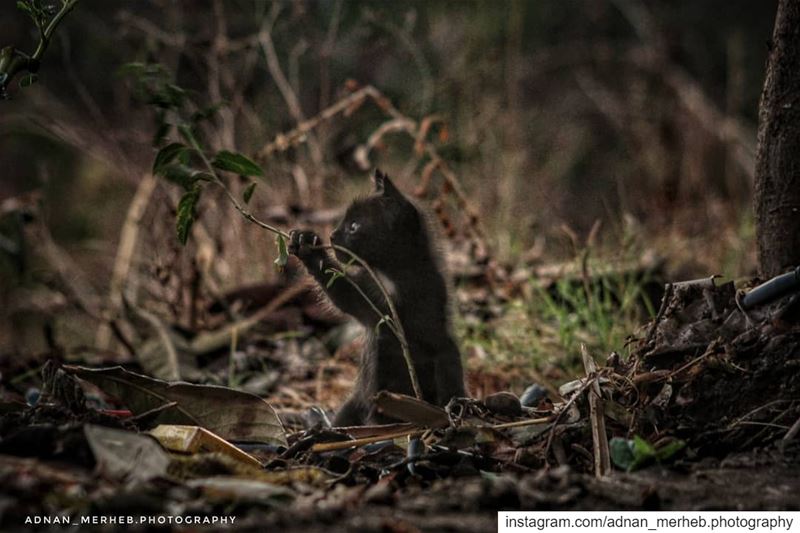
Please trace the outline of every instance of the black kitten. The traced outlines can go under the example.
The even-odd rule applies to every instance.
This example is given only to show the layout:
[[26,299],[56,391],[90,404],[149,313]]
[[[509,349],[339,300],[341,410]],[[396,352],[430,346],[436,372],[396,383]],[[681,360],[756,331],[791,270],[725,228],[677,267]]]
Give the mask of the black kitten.
[[[377,273],[393,300],[405,333],[424,399],[438,405],[445,405],[451,398],[465,395],[463,370],[458,348],[452,334],[448,285],[426,216],[395,187],[386,175],[375,170],[375,193],[367,198],[356,200],[349,206],[343,219],[331,235],[331,243],[347,248],[364,260]],[[413,395],[413,390],[399,341],[386,325],[377,326],[381,318],[376,311],[347,279],[337,279],[329,285],[331,269],[339,270],[352,258],[343,251],[336,251],[336,259],[320,247],[322,241],[312,231],[292,231],[289,251],[301,260],[336,307],[355,318],[365,326],[366,336],[360,369],[354,391],[337,413],[333,424],[340,426],[392,422],[377,412],[371,399],[377,392],[384,390]],[[348,270],[348,276],[386,316],[389,312],[384,296],[367,272],[355,263]]]

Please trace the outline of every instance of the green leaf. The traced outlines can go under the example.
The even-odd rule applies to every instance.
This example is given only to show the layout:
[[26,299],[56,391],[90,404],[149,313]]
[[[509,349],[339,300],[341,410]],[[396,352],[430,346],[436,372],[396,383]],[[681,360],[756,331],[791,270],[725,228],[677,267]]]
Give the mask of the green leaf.
[[632,450],[637,460],[643,460],[649,458],[655,457],[656,451],[654,447],[644,439],[635,434],[632,445]]
[[243,192],[243,199],[245,203],[245,204],[249,204],[250,199],[251,199],[255,189],[257,182],[251,182],[245,189]]
[[27,13],[32,14],[31,8],[26,2],[19,0],[16,3],[16,7],[20,10]]
[[205,172],[177,163],[173,163],[161,167],[156,173],[162,176],[169,181],[181,186],[187,191],[191,190],[198,181],[208,181],[212,179],[211,175]]
[[29,73],[21,78],[18,85],[22,88],[30,86],[38,81],[38,75],[33,73]]
[[162,169],[189,150],[187,146],[181,143],[174,142],[160,149],[156,156],[153,166],[152,174],[159,174]]
[[227,102],[223,101],[206,107],[199,110],[195,112],[191,115],[191,122],[198,122],[209,119],[216,115],[219,110],[227,104]]
[[264,171],[260,166],[242,154],[225,151],[221,151],[215,157],[212,163],[216,168],[227,171],[233,172],[237,174],[248,176],[264,176]]
[[627,439],[615,437],[610,440],[609,446],[610,458],[615,465],[621,469],[628,471],[635,462],[635,457]]
[[177,211],[176,222],[177,235],[181,244],[185,245],[192,225],[196,217],[196,206],[199,200],[201,188],[195,185],[192,189],[184,194],[180,200]]
[[610,440],[610,456],[615,465],[629,472],[635,470],[641,466],[654,460],[660,462],[669,459],[676,453],[685,447],[685,442],[680,440],[675,440],[662,447],[657,450],[654,446],[641,437],[637,435],[631,440],[616,437]]
[[284,236],[280,234],[276,236],[276,242],[278,246],[278,256],[274,262],[276,269],[280,272],[282,272],[288,262],[289,256],[287,247],[286,242]]
[[658,449],[655,456],[656,460],[660,462],[667,460],[671,458],[678,452],[684,448],[686,444],[683,440],[675,439],[677,440],[672,441]]

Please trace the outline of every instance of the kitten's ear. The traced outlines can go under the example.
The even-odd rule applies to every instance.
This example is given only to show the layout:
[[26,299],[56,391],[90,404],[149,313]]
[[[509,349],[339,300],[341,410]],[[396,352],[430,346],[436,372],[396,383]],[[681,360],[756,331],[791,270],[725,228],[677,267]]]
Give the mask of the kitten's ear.
[[396,188],[387,175],[376,168],[373,178],[375,186],[375,193],[387,197],[392,197],[403,198],[402,193]]

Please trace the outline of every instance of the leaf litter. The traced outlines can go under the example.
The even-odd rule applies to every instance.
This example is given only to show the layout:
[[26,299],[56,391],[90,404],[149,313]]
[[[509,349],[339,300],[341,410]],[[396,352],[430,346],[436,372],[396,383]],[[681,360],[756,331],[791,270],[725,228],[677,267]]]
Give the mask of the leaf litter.
[[[800,446],[790,430],[800,415],[800,382],[796,372],[786,372],[786,362],[796,361],[800,339],[800,299],[794,294],[744,313],[732,286],[705,281],[672,286],[656,319],[644,328],[631,357],[623,361],[613,355],[601,365],[586,351],[584,377],[559,387],[557,395],[543,387],[524,406],[514,394],[504,391],[479,399],[459,397],[442,409],[402,395],[382,392],[376,400],[379,408],[402,422],[385,426],[331,429],[324,418],[273,407],[259,396],[216,385],[164,382],[117,367],[45,366],[41,400],[31,406],[6,398],[0,425],[0,480],[6,487],[0,525],[18,524],[21,516],[50,509],[66,512],[101,512],[113,505],[116,512],[132,512],[136,504],[154,513],[234,511],[241,527],[320,531],[335,525],[343,530],[483,530],[493,527],[497,509],[658,509],[746,507],[764,509],[797,508]],[[163,436],[177,424],[186,425],[183,448]],[[782,490],[762,491],[764,478]],[[191,443],[202,434],[206,444]]]

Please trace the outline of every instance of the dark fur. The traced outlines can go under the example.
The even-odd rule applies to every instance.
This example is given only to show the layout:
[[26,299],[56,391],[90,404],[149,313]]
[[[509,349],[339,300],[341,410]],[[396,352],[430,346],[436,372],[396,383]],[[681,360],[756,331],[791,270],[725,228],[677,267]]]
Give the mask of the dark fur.
[[[453,396],[465,396],[463,373],[459,350],[452,334],[448,285],[430,227],[424,214],[394,186],[386,175],[375,171],[375,194],[350,204],[343,219],[331,235],[331,242],[349,249],[366,261],[374,270],[386,279],[403,326],[425,401],[444,406]],[[334,421],[336,426],[391,422],[376,412],[372,399],[377,392],[384,390],[414,395],[399,341],[385,324],[377,327],[380,318],[375,311],[346,279],[338,279],[328,287],[330,269],[339,269],[351,258],[338,250],[335,257],[318,247],[322,241],[311,231],[292,231],[289,251],[299,257],[336,307],[355,318],[365,326],[366,336],[359,374],[351,396],[338,411]],[[350,266],[349,276],[384,314],[390,314],[385,299],[368,273],[359,267]]]

